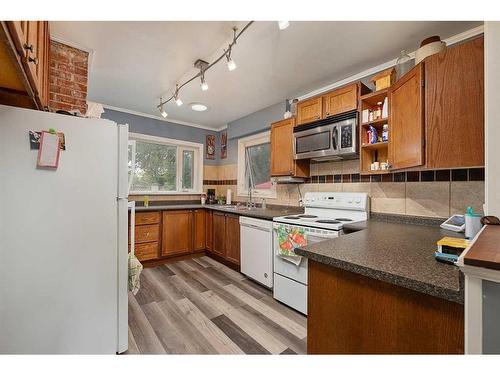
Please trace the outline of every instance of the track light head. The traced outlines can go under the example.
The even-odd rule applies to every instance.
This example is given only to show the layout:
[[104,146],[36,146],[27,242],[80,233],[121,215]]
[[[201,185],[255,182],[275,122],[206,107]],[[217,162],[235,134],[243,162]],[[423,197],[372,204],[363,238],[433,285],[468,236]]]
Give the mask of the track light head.
[[201,84],[201,90],[203,91],[207,91],[209,87],[208,88],[208,84],[205,80],[203,76],[202,75]]
[[159,109],[160,113],[164,119],[165,118],[168,116],[168,115],[166,111],[164,110],[164,106],[163,101],[161,96],[160,98],[160,102]]
[[236,69],[237,67],[236,63],[235,62],[231,57],[231,49],[230,47],[226,53],[227,65],[229,71],[232,71]]
[[177,106],[181,106],[183,103],[184,102],[180,99],[179,94],[179,87],[180,86],[176,85],[176,88],[174,96],[175,104],[176,102]]
[[278,25],[280,30],[283,30],[289,27],[290,24],[289,21],[278,21]]

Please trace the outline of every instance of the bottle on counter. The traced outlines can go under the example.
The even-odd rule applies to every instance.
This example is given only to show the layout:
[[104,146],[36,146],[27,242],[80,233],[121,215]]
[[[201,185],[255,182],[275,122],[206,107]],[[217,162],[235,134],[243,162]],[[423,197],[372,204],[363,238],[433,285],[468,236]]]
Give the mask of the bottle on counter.
[[149,207],[149,196],[145,195],[143,199],[144,207]]

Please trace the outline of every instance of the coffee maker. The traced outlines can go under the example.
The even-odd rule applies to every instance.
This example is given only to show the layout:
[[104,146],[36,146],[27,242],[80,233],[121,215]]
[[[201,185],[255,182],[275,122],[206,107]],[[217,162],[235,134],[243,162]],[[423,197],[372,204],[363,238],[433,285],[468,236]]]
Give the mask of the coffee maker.
[[210,204],[215,204],[216,202],[216,198],[215,189],[207,189],[207,203]]

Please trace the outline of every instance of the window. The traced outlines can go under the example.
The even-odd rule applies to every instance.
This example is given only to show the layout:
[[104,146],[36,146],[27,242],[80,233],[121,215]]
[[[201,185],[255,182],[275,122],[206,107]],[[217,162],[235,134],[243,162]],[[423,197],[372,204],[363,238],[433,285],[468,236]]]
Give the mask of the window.
[[272,198],[276,198],[276,189],[271,179],[271,156],[270,131],[241,139],[238,142],[238,195],[248,195],[251,189],[252,196]]
[[191,193],[200,193],[202,181],[203,149],[203,144],[194,143],[130,133],[129,150],[129,176],[130,194],[168,194]]

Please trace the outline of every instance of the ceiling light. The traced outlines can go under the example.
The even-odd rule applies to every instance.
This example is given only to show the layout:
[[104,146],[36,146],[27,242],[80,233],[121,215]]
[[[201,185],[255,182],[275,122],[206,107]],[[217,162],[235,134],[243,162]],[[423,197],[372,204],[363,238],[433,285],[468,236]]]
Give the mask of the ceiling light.
[[231,51],[232,53],[231,46],[225,53],[227,61],[227,66],[229,71],[232,71],[236,69],[237,67],[236,63],[235,62],[231,57]]
[[190,106],[192,110],[200,112],[205,111],[209,108],[205,105],[201,103],[191,103]]
[[280,30],[283,30],[289,27],[290,24],[289,21],[278,21],[278,25]]
[[174,99],[177,105],[177,106],[181,106],[183,103],[181,99],[179,97],[179,88],[177,84],[176,86],[176,91],[175,89]]
[[208,88],[208,84],[205,80],[204,75],[202,75],[201,78],[201,90],[203,91],[207,91],[209,87]]
[[168,115],[167,113],[164,109],[164,106],[162,101],[162,97],[160,97],[160,104],[159,109],[161,114],[165,119]]

